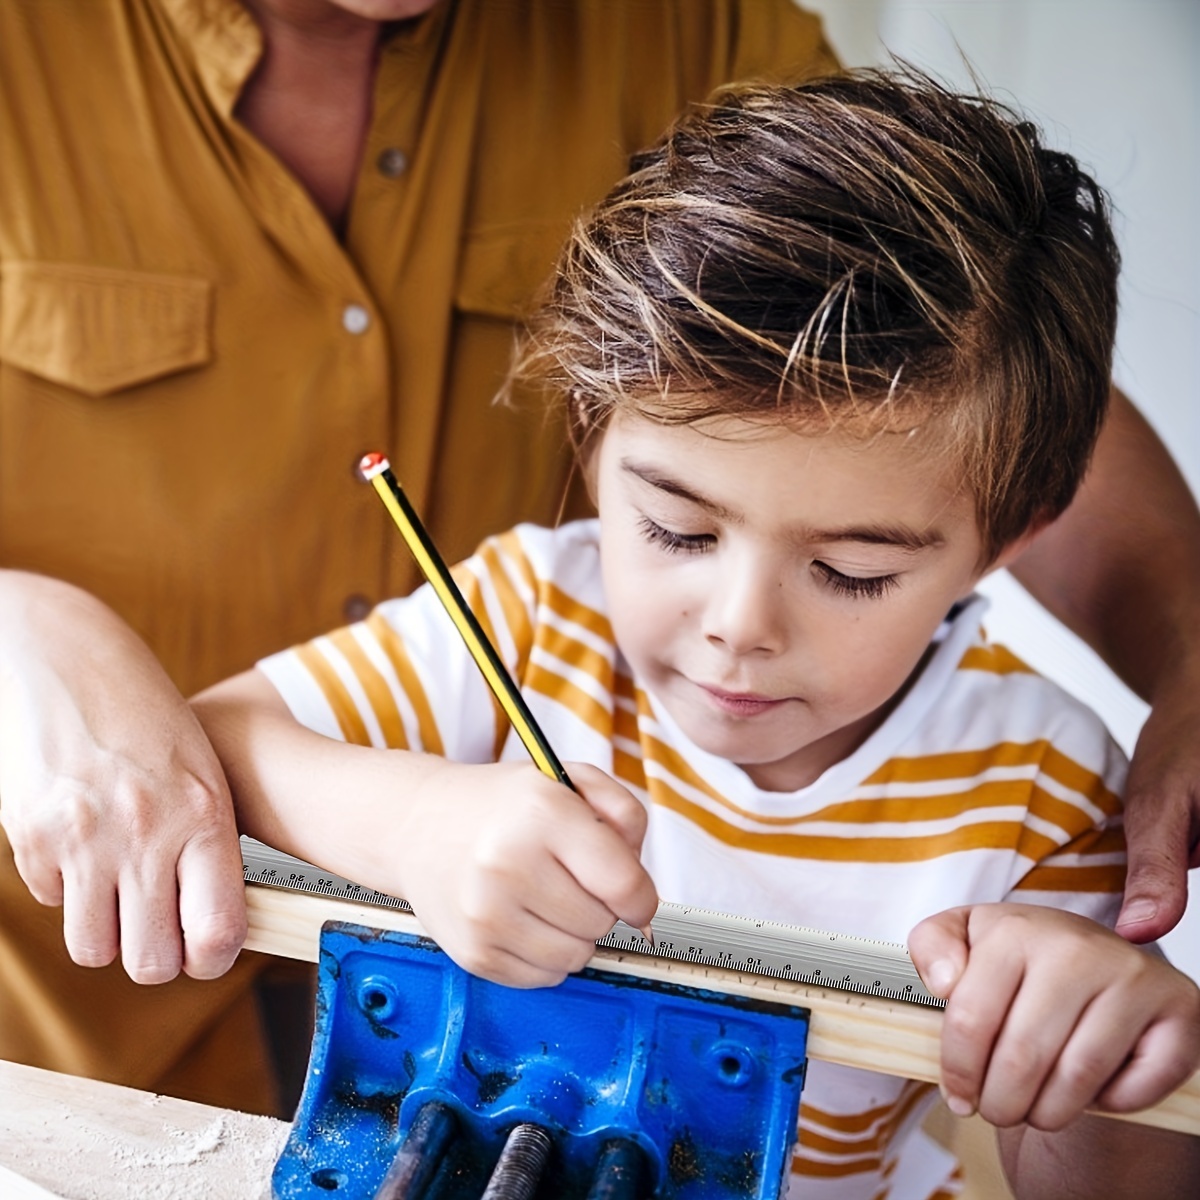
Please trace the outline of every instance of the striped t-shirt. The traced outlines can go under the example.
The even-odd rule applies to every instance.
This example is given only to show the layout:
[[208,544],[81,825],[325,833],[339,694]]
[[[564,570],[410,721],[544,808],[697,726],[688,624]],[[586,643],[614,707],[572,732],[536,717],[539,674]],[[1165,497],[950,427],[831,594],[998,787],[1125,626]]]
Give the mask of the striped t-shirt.
[[[525,525],[486,542],[454,575],[561,759],[594,763],[642,798],[650,817],[642,857],[663,900],[902,943],[921,918],[957,905],[1011,899],[1071,909],[1112,925],[1119,907],[1125,862],[1119,798],[1127,764],[1097,716],[981,634],[982,599],[974,598],[947,618],[919,676],[887,718],[853,753],[796,793],[760,791],[739,766],[694,747],[632,673],[613,641],[601,583],[597,521],[582,521],[552,531]],[[331,737],[365,745],[420,750],[475,764],[528,757],[431,588],[425,586],[408,598],[385,602],[365,620],[259,663],[300,722]],[[934,1093],[930,1086],[813,1061],[804,1089],[794,1191],[807,1198],[952,1195],[952,1160],[921,1151],[919,1121]]]

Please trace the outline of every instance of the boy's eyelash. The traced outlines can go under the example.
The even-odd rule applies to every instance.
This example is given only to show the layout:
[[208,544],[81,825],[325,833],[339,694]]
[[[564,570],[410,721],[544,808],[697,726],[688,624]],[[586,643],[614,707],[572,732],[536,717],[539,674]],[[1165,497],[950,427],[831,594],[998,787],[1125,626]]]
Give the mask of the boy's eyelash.
[[857,577],[846,575],[824,563],[818,561],[813,564],[821,573],[833,589],[846,595],[856,598],[877,599],[885,595],[897,585],[898,579],[896,575],[885,575],[873,577]]
[[[827,582],[834,590],[855,598],[877,599],[885,595],[898,584],[897,575],[886,575],[871,577],[857,577],[846,575],[824,563],[818,561],[813,564],[821,573]],[[708,550],[715,540],[712,534],[684,535],[667,528],[644,516],[639,520],[639,527],[646,540],[673,553],[702,553]]]
[[707,550],[713,541],[712,535],[707,534],[697,535],[684,535],[666,528],[646,517],[642,517],[638,524],[644,537],[653,544],[658,545],[671,552],[701,553]]

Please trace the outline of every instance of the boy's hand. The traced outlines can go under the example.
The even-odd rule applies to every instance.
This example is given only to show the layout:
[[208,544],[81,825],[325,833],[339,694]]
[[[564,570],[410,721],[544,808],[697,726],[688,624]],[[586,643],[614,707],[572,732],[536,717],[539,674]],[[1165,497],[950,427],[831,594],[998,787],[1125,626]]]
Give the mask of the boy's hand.
[[574,763],[567,768],[579,795],[543,775],[531,764],[461,765],[442,761],[430,766],[422,782],[405,800],[399,868],[405,895],[431,935],[466,970],[513,987],[551,986],[585,965],[595,950],[594,941],[608,932],[618,917],[639,928],[647,924],[657,908],[656,891],[638,856],[646,825],[645,811],[634,796],[598,769]]
[[1062,1129],[1090,1106],[1120,1113],[1150,1106],[1178,1087],[1200,1062],[1200,989],[1164,960],[1133,947],[1097,923],[1077,915],[1040,906],[1000,903],[956,908],[924,920],[910,934],[908,949],[929,991],[947,1000],[941,1051],[942,1087],[948,1107],[959,1116],[976,1112],[1001,1128],[1024,1122],[1047,1132]]

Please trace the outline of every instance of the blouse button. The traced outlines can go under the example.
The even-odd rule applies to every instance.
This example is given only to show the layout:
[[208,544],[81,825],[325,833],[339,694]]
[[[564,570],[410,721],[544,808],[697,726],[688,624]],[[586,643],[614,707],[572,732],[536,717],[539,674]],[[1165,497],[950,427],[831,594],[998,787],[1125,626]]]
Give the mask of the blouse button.
[[350,333],[356,335],[364,333],[370,325],[370,316],[368,312],[363,306],[356,304],[349,304],[344,308],[342,316],[342,323],[345,330]]
[[380,174],[386,178],[391,179],[399,178],[406,171],[408,164],[408,157],[400,148],[390,147],[383,150],[378,156],[376,165]]

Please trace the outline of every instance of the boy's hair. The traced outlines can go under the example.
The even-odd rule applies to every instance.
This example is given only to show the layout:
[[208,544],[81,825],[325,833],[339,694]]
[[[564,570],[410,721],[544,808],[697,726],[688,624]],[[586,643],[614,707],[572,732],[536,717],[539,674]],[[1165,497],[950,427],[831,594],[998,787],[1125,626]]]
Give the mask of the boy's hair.
[[632,159],[631,172],[571,233],[544,304],[533,319],[511,377],[566,395],[577,448],[619,408],[663,422],[689,423],[719,414],[777,418],[804,431],[840,428],[862,436],[927,426],[950,437],[974,501],[987,557],[1068,506],[1082,477],[1105,413],[1116,317],[1118,256],[1103,192],[1070,155],[1045,148],[1034,126],[991,97],[955,93],[911,67],[891,71],[863,70],[794,87],[747,84],[728,86],[682,116],[655,146]]

